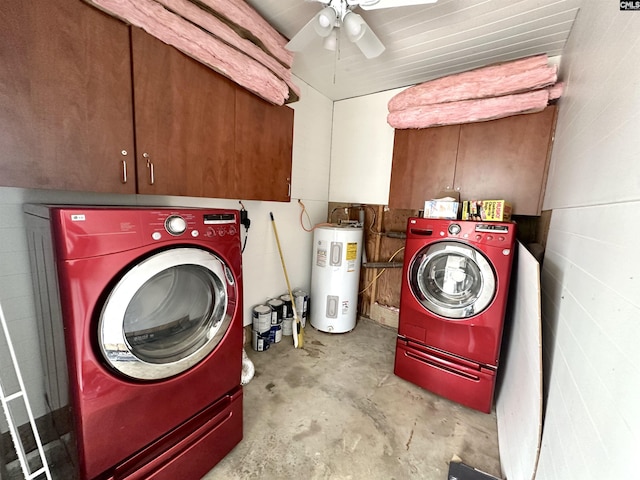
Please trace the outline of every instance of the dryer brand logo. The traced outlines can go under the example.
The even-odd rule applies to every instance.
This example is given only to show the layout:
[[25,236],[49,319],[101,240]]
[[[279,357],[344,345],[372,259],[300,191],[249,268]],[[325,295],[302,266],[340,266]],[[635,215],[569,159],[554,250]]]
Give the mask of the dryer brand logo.
[[640,1],[620,1],[620,10],[623,11],[640,11]]
[[71,221],[76,222],[81,221],[85,221],[86,219],[84,214],[72,214],[71,217]]

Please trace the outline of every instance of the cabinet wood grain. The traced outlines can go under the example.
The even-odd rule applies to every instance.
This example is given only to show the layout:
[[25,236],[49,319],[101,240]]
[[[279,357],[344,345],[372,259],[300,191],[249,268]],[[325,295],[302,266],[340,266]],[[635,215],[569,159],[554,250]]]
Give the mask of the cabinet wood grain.
[[235,151],[237,166],[237,191],[240,199],[255,200],[289,201],[292,163],[293,128],[294,112],[289,106],[274,106],[257,97],[244,89],[238,88],[236,94],[236,112]]
[[237,189],[234,161],[235,84],[199,63],[137,28],[132,28],[133,73],[138,181],[138,192],[142,194],[153,194],[223,198],[233,196]]
[[423,129],[415,129],[396,130],[395,134],[391,180],[389,207],[401,209],[420,209],[424,207],[424,201],[435,197],[440,191],[453,188],[453,183],[460,130],[460,125],[447,126]]
[[549,152],[555,122],[556,106],[552,105],[539,113],[514,116],[488,122],[462,125],[458,152],[455,185],[464,195],[464,199],[504,199],[512,203],[514,213],[520,215],[540,215],[545,190]]
[[[135,193],[134,141],[132,124],[130,51],[128,27],[121,22],[78,2],[61,0],[33,3],[2,0],[0,6],[2,25],[0,33],[0,142],[3,150],[0,162],[0,184],[10,186],[103,192]],[[127,169],[127,182],[123,184],[125,164]]]

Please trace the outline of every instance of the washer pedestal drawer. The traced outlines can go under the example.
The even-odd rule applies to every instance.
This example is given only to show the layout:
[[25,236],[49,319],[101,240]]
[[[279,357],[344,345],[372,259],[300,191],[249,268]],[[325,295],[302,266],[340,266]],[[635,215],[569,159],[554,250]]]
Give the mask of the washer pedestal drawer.
[[492,406],[496,375],[495,369],[451,356],[439,351],[399,338],[397,342],[395,360],[394,373],[401,378],[443,397],[471,408],[486,413],[490,413]]

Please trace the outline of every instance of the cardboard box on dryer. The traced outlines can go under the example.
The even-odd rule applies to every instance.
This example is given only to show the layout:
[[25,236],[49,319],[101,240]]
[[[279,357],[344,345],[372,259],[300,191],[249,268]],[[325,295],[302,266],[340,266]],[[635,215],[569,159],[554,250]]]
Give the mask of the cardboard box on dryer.
[[444,191],[439,193],[438,198],[425,201],[424,207],[423,218],[429,218],[456,219],[458,218],[458,213],[460,202],[459,193],[451,191]]
[[424,218],[456,219],[458,216],[459,203],[454,201],[428,200],[430,201],[425,201],[424,212]]
[[462,220],[498,221],[499,222],[511,220],[512,207],[510,203],[504,200],[471,200],[463,202],[462,216]]

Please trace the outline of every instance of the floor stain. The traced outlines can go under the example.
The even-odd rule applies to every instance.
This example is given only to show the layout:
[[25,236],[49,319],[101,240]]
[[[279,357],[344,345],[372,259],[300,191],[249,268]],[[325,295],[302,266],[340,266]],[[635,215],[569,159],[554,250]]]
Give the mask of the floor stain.
[[316,420],[312,420],[308,429],[298,434],[297,434],[292,437],[294,441],[299,441],[317,434],[321,432],[321,427]]
[[412,441],[415,429],[416,424],[414,421],[414,428],[412,428],[410,433],[409,438],[406,444],[406,450],[409,450],[411,442]]

